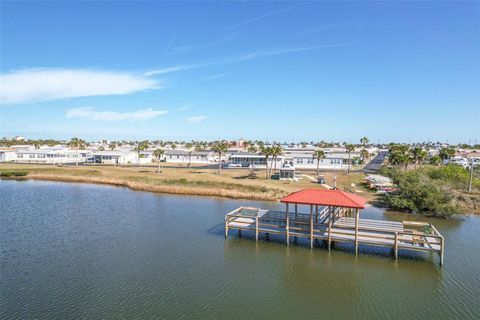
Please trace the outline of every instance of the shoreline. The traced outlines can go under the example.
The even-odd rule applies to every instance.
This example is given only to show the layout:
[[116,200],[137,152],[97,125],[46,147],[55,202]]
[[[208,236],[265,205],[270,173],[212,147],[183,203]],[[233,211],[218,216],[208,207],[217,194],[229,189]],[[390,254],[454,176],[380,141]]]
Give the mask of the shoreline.
[[[1,177],[0,180],[6,180],[24,181],[33,180],[72,183],[79,183],[99,185],[128,188],[133,191],[137,191],[148,192],[158,194],[163,194],[208,197],[214,197],[226,199],[273,202],[279,202],[280,198],[269,195],[261,196],[254,193],[241,193],[235,190],[232,191],[223,189],[215,189],[189,188],[162,186],[152,186],[146,187],[141,184],[133,182],[125,181],[118,179],[96,179],[92,177],[64,176],[33,175],[31,176]],[[385,210],[387,212],[402,214],[407,214],[427,218],[431,217],[436,218],[433,216],[425,215],[421,215],[409,212],[396,211],[388,207],[375,205],[372,201],[368,201],[365,207],[371,207]],[[471,212],[463,212],[458,215],[473,215],[478,216],[480,213],[474,210]]]
[[134,182],[117,179],[96,179],[92,177],[82,177],[38,175],[27,175],[29,176],[5,177],[1,177],[0,180],[34,180],[73,183],[81,183],[105,185],[119,187],[124,187],[136,191],[140,191],[165,194],[184,195],[196,196],[217,197],[231,199],[258,201],[264,201],[277,202],[281,199],[267,194],[263,195],[254,193],[248,193],[235,190],[217,189],[187,188],[176,186],[158,186],[148,185],[148,187],[143,184]]

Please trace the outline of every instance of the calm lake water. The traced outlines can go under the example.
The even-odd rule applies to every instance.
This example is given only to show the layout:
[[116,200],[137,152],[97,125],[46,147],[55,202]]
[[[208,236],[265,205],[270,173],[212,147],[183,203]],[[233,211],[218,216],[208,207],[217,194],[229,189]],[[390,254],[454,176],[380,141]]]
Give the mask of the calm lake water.
[[[270,241],[259,241],[258,245],[247,234],[240,238],[233,231],[230,240],[224,240],[223,218],[225,213],[243,204],[261,206],[265,208],[281,208],[277,203],[260,203],[212,198],[162,195],[106,186],[49,182],[0,180],[0,232],[1,238],[0,319],[159,318],[221,319],[229,317],[241,319],[271,318],[386,319],[480,319],[480,217],[467,216],[451,221],[431,219],[446,239],[445,266],[438,267],[436,255],[401,252],[399,261],[394,261],[388,249],[361,247],[362,254],[356,257],[347,244],[329,252],[323,248],[310,249],[306,244],[286,246],[282,239],[271,237]],[[374,207],[362,211],[364,217],[401,220],[409,217],[405,215],[386,213]]]

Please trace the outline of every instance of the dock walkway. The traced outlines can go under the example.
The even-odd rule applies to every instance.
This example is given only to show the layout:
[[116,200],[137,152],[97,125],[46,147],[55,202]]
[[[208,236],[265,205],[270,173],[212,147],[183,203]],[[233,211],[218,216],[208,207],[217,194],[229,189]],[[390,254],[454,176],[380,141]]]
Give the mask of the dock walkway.
[[398,250],[424,251],[437,253],[440,257],[440,264],[443,264],[444,241],[443,237],[432,224],[426,223],[407,221],[400,222],[368,219],[354,218],[354,210],[337,207],[315,207],[315,213],[312,205],[310,214],[300,213],[295,208],[295,212],[282,212],[249,207],[240,207],[225,215],[225,236],[228,237],[229,230],[245,230],[254,231],[257,242],[260,233],[286,235],[287,245],[291,236],[309,239],[313,249],[313,240],[320,240],[326,241],[330,250],[332,242],[341,242],[354,243],[356,253],[358,253],[358,245],[363,244],[375,246],[389,247],[393,249],[395,260],[398,256]]

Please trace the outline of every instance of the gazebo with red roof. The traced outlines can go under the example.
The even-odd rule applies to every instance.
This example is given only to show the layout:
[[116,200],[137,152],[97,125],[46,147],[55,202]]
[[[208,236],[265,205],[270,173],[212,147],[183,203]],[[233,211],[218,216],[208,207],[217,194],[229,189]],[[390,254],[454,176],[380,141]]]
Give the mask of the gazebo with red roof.
[[[393,221],[369,219],[359,219],[359,211],[365,207],[366,199],[357,195],[339,190],[330,190],[309,188],[292,193],[282,198],[280,202],[285,203],[285,211],[273,210],[242,206],[229,212],[225,216],[225,237],[228,238],[229,229],[237,230],[240,237],[242,230],[255,233],[255,240],[259,241],[259,234],[263,233],[269,239],[270,234],[284,236],[288,246],[290,237],[309,239],[311,248],[313,248],[315,240],[327,241],[329,251],[333,242],[354,243],[356,255],[358,253],[359,243],[370,245],[393,248],[394,258],[397,259],[399,249],[415,251],[434,252],[440,255],[440,264],[443,264],[444,248],[444,238],[430,222],[410,221]],[[309,213],[304,210],[299,213],[299,206],[309,207]]]
[[[310,219],[311,231],[313,229],[313,209],[315,205],[315,220],[318,216],[318,206],[324,206],[328,207],[329,219],[329,229],[331,229],[334,218],[335,212],[334,208],[347,208],[352,210],[355,215],[355,252],[358,253],[358,237],[359,215],[359,210],[365,208],[366,199],[359,196],[336,189],[334,190],[326,190],[310,188],[294,192],[282,198],[281,202],[286,204],[285,214],[287,229],[287,244],[289,241],[289,232],[288,228],[289,224],[289,204],[294,204],[295,208],[295,219],[297,218],[298,210],[298,205],[310,205]],[[313,230],[311,234],[311,247],[313,247]],[[328,246],[329,250],[331,246],[331,240],[329,236]]]

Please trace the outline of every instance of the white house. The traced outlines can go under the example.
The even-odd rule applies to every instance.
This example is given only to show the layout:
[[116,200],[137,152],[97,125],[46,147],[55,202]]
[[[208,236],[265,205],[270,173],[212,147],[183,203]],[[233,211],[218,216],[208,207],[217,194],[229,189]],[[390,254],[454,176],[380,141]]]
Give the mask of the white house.
[[95,163],[108,164],[118,165],[135,164],[137,163],[138,155],[135,151],[121,150],[108,150],[103,151],[96,151],[92,153],[91,161]]
[[[234,164],[240,164],[244,167],[248,167],[251,165],[256,168],[265,168],[267,160],[264,155],[260,154],[243,152],[239,152],[229,155],[229,161]],[[276,165],[272,157],[268,157],[268,163],[269,167],[275,166],[278,168],[280,168],[284,162],[284,156],[280,156],[276,158]]]
[[16,155],[15,162],[22,163],[36,163],[59,164],[68,164],[86,162],[87,158],[91,152],[87,150],[59,149],[25,149],[23,150],[17,150]]
[[166,150],[165,153],[165,158],[164,156],[166,162],[185,163],[203,164],[207,164],[215,162],[215,157],[214,153],[209,151],[204,151],[198,152],[192,151],[189,155],[189,152],[184,150]]
[[9,148],[0,148],[0,162],[8,162],[13,161],[17,158],[16,157],[15,149]]

